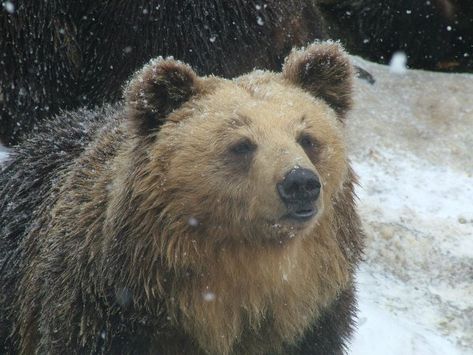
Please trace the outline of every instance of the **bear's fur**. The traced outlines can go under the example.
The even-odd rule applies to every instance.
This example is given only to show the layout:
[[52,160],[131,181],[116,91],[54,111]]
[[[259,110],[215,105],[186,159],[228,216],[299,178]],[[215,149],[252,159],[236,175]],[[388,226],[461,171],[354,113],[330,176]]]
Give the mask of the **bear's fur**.
[[313,40],[327,38],[325,24],[313,0],[270,0],[262,2],[255,0],[148,0],[144,1],[116,0],[107,1],[85,0],[70,1],[64,0],[34,1],[19,0],[13,2],[15,8],[12,14],[0,7],[0,140],[5,144],[14,144],[38,122],[63,110],[70,110],[85,106],[90,108],[119,100],[121,93],[121,84],[136,70],[157,55],[172,56],[191,64],[198,73],[231,77],[249,72],[254,68],[279,70],[283,60],[293,46],[301,46]]
[[[353,186],[356,180],[347,158],[342,124],[351,105],[352,67],[339,44],[319,43],[290,54],[281,73],[256,71],[231,81],[215,77],[199,77],[189,66],[170,59],[155,59],[134,75],[125,90],[124,103],[96,110],[65,113],[46,123],[40,132],[14,151],[0,174],[0,344],[4,353],[227,354],[343,354],[354,324],[355,303],[353,274],[362,254],[362,231],[355,207]],[[288,172],[302,168],[311,170],[321,180],[320,196],[314,204],[317,215],[303,222],[285,217],[288,212],[276,189]]]
[[326,20],[331,26],[330,35],[335,38],[340,38],[350,52],[379,63],[388,63],[395,52],[402,51],[406,53],[409,67],[420,69],[462,72],[473,72],[473,2],[469,0],[432,0],[426,1],[396,0],[341,0],[329,2],[320,6]]

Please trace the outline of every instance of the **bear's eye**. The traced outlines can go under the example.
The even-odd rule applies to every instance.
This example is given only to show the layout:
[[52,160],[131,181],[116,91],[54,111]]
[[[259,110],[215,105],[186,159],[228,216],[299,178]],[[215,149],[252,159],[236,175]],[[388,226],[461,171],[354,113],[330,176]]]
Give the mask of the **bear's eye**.
[[230,147],[230,152],[235,155],[246,155],[250,154],[256,150],[256,145],[248,139],[244,139],[240,141],[239,141]]
[[313,149],[317,148],[318,145],[316,140],[314,138],[307,134],[303,134],[299,137],[298,142],[304,150],[309,149]]

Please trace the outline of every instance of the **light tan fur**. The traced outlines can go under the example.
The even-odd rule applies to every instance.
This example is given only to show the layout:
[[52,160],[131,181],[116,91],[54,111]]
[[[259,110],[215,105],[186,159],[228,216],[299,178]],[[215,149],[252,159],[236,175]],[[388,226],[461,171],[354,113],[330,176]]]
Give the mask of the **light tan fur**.
[[[340,121],[323,101],[314,98],[275,74],[265,73],[251,75],[232,81],[209,79],[215,91],[202,99],[191,101],[170,116],[157,135],[156,143],[148,153],[149,160],[132,190],[143,195],[140,208],[155,217],[154,209],[164,208],[156,220],[142,223],[148,226],[155,226],[155,246],[175,276],[166,299],[175,324],[183,324],[186,332],[193,335],[201,347],[213,354],[229,354],[244,343],[243,352],[256,353],[248,344],[262,344],[254,339],[266,333],[272,340],[256,352],[280,351],[283,343],[290,343],[296,339],[349,281],[349,264],[338,245],[331,217],[333,213],[332,203],[347,178],[347,165]],[[278,195],[275,186],[293,166],[316,170],[323,186],[317,218],[303,225],[280,222],[285,208]],[[237,176],[234,182],[228,171],[219,171],[227,149],[238,136],[250,137],[258,146],[255,159],[249,176]],[[301,132],[311,133],[321,144],[321,150],[312,161],[296,141]],[[149,290],[150,295],[159,294],[161,290]],[[117,176],[125,175],[118,169]],[[237,170],[232,174],[245,174]],[[118,186],[128,185],[118,181]]]

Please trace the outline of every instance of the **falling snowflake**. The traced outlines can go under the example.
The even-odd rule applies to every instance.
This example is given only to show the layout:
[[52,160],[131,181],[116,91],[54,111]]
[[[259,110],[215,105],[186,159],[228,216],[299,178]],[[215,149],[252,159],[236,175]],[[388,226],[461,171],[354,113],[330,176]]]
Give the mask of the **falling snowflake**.
[[394,53],[390,61],[390,72],[397,74],[403,74],[405,73],[407,69],[406,65],[407,61],[407,57],[405,53],[403,52],[397,52],[395,53]]
[[199,223],[197,219],[196,218],[191,216],[188,220],[188,224],[193,227],[199,226],[198,225]]
[[216,298],[216,297],[215,293],[208,291],[207,291],[203,293],[203,297],[204,301],[209,302],[213,302]]
[[8,13],[13,14],[15,11],[15,6],[12,2],[8,1],[6,1],[2,3],[2,5]]

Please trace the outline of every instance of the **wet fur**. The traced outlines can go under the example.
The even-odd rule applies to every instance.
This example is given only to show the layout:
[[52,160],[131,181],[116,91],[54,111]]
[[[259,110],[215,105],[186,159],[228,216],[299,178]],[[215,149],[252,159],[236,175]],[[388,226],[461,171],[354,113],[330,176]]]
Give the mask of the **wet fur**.
[[395,52],[402,51],[406,53],[408,59],[407,64],[410,68],[456,72],[473,72],[473,64],[473,3],[468,0],[401,1],[395,0],[380,1],[375,0],[343,0],[329,2],[320,6],[325,19],[331,26],[331,36],[341,39],[351,53],[360,55],[367,59],[377,62],[388,64]]
[[[355,208],[353,186],[356,180],[346,160],[343,143],[337,133],[347,107],[329,103],[337,96],[332,94],[324,102],[324,92],[309,83],[315,78],[301,76],[298,65],[324,62],[318,59],[332,56],[330,72],[346,72],[349,87],[351,68],[338,45],[318,44],[292,54],[283,75],[268,73],[250,74],[233,83],[214,78],[199,78],[185,64],[161,60],[146,66],[127,86],[124,106],[65,114],[50,122],[41,133],[17,150],[1,172],[0,213],[0,341],[6,353],[153,353],[174,354],[178,353],[227,354],[250,353],[312,354],[343,353],[353,326],[355,308],[353,275],[362,249],[362,232]],[[275,229],[260,222],[259,210],[239,204],[253,201],[244,190],[232,192],[236,198],[225,202],[223,209],[215,189],[205,198],[205,185],[212,185],[219,176],[204,176],[184,162],[192,156],[207,156],[200,162],[208,165],[215,157],[212,148],[198,153],[190,149],[197,138],[184,132],[194,124],[208,132],[203,121],[192,118],[201,105],[218,114],[222,102],[230,102],[233,96],[263,100],[266,91],[275,95],[268,107],[275,107],[281,94],[293,99],[296,105],[283,107],[286,114],[296,114],[307,105],[317,108],[319,124],[335,157],[304,158],[307,164],[314,164],[326,185],[323,196],[324,212],[309,228],[301,229],[293,239],[285,239],[291,229]],[[139,99],[143,89],[148,103],[158,102],[165,111],[147,109]],[[202,189],[186,191],[185,179],[202,180]],[[258,194],[262,210],[272,203],[263,188]],[[252,177],[252,184],[260,187],[269,177]],[[203,291],[216,295],[212,302],[203,302]],[[207,211],[211,211],[216,224],[204,223]],[[266,114],[264,104],[247,115]],[[257,127],[283,123],[261,121]],[[275,165],[286,172],[286,163],[282,160]],[[136,123],[151,119],[151,128]],[[198,223],[187,224],[189,216],[195,216]],[[154,83],[169,83],[156,91]],[[264,174],[255,166],[256,175]],[[158,101],[171,96],[172,100]]]
[[11,14],[3,9],[0,13],[0,137],[3,144],[15,144],[45,118],[54,116],[61,110],[70,110],[85,106],[89,108],[120,100],[122,83],[136,70],[157,55],[172,56],[191,64],[200,75],[213,74],[228,77],[237,76],[257,68],[279,70],[285,57],[293,46],[300,46],[312,40],[327,38],[325,24],[315,3],[305,0],[270,1],[238,0],[225,1],[219,0],[169,0],[128,1],[123,0],[103,1],[81,0],[76,1],[52,0],[45,2],[19,0],[14,2],[15,12]]

